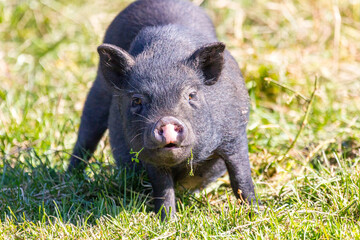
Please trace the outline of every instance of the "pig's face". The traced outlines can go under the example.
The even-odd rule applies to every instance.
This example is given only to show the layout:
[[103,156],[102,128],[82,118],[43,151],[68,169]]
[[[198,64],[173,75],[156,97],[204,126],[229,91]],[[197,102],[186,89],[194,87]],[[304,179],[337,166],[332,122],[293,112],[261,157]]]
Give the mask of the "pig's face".
[[185,65],[181,65],[165,68],[160,67],[155,70],[150,71],[142,67],[140,62],[139,65],[135,64],[129,76],[130,82],[132,86],[128,86],[128,92],[122,99],[121,107],[124,114],[123,120],[125,124],[124,128],[130,147],[137,150],[143,149],[140,156],[141,158],[154,164],[170,166],[175,165],[189,158],[191,151],[195,147],[197,140],[202,137],[196,128],[200,125],[208,124],[210,126],[211,116],[202,91],[203,84],[200,82],[196,72]]
[[[136,151],[141,151],[140,159],[161,166],[173,166],[187,160],[191,155],[191,151],[196,151],[197,146],[200,141],[206,141],[207,135],[211,135],[212,127],[211,109],[207,105],[204,95],[204,88],[216,82],[218,76],[212,72],[204,74],[204,69],[209,71],[213,70],[211,64],[204,66],[204,59],[198,59],[202,52],[197,51],[187,61],[162,63],[138,56],[135,60],[123,50],[113,46],[103,45],[98,48],[101,58],[101,67],[105,78],[115,89],[115,94],[119,94],[119,113],[122,117],[122,124],[129,147]],[[213,45],[204,49],[213,54],[218,55],[223,53],[224,46],[218,43],[213,50]],[[115,83],[121,78],[122,84]],[[219,71],[221,71],[222,66],[220,61]]]

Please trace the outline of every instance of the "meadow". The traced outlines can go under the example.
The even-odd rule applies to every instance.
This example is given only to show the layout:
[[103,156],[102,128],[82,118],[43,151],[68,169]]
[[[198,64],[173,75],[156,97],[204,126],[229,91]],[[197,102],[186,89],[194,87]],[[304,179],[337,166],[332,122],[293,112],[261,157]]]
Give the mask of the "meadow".
[[251,214],[248,206],[238,204],[231,190],[227,175],[198,194],[178,193],[178,218],[161,223],[152,211],[151,187],[145,174],[138,176],[116,167],[109,146],[109,137],[105,135],[84,174],[72,175],[65,173],[69,157],[76,139],[83,104],[96,74],[98,59],[96,48],[101,44],[106,28],[119,11],[132,2],[128,0],[103,1],[67,0],[0,0],[0,239],[247,239],[360,239],[360,165],[360,7],[360,0],[255,0],[192,0],[204,8],[214,21],[219,38],[236,58],[244,75],[251,99],[251,111],[248,132],[251,167],[257,194],[264,205],[258,214]]

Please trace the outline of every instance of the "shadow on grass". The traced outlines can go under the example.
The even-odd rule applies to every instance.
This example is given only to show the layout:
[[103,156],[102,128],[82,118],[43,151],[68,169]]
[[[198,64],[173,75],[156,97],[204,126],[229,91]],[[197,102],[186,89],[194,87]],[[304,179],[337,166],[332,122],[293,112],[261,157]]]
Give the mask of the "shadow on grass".
[[[6,156],[0,160],[0,220],[3,221],[9,218],[18,223],[24,221],[41,222],[50,220],[49,216],[53,216],[65,223],[72,223],[76,225],[80,222],[95,223],[98,218],[105,215],[114,217],[125,211],[132,213],[152,211],[151,186],[147,179],[145,172],[118,168],[114,165],[109,165],[97,162],[89,164],[84,173],[71,174],[64,171],[62,162],[54,166],[54,161],[50,161],[47,155],[38,156],[35,150],[28,149],[13,156]],[[65,156],[60,161],[68,161]]]

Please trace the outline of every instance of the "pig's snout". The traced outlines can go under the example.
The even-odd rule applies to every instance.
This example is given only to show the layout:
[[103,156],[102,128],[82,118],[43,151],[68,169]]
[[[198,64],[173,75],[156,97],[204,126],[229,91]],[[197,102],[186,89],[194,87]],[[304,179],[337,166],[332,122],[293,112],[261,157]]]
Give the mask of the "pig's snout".
[[174,117],[164,117],[159,120],[155,125],[153,129],[152,134],[153,139],[159,146],[160,147],[177,147],[181,146],[181,144],[186,137],[187,131],[185,124],[181,122],[181,121]]

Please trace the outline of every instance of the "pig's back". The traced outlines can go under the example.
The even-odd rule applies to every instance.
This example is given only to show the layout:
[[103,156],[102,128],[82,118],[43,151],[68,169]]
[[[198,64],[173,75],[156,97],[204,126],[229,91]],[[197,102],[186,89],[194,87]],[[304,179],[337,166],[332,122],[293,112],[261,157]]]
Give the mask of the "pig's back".
[[194,31],[209,37],[209,41],[217,41],[215,31],[212,22],[203,10],[199,7],[189,2],[181,0],[140,0],[133,3],[123,10],[114,20],[109,27],[105,36],[104,43],[108,43],[116,45],[128,51],[131,43],[142,28],[149,26],[158,26],[172,24],[182,25]]

